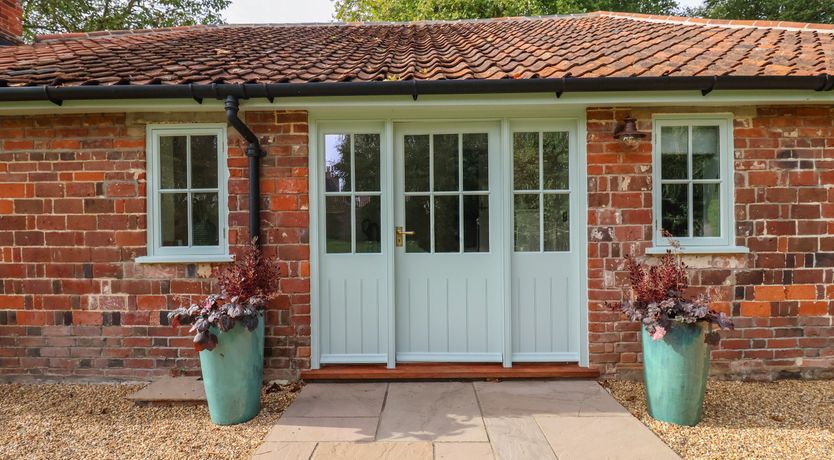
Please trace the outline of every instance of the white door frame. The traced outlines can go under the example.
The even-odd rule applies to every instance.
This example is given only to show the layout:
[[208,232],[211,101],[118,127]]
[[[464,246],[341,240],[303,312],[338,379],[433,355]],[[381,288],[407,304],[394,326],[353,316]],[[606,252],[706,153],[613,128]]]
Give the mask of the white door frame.
[[[576,124],[575,134],[577,139],[576,158],[579,169],[577,189],[578,218],[575,227],[579,235],[580,254],[578,287],[579,308],[579,365],[587,367],[589,363],[588,328],[588,241],[587,218],[588,213],[587,196],[587,136],[585,111],[576,111],[567,115],[565,111],[552,108],[545,110],[532,110],[523,107],[507,109],[505,118],[474,118],[469,111],[466,118],[446,118],[455,111],[448,109],[443,110],[444,118],[437,117],[435,111],[419,112],[403,107],[402,114],[410,113],[402,118],[393,117],[391,109],[380,113],[365,110],[352,119],[385,124],[381,142],[384,167],[382,178],[389,193],[388,204],[382,207],[382,220],[389,222],[394,222],[393,188],[394,184],[393,163],[395,135],[393,124],[420,121],[478,122],[489,121],[500,123],[500,136],[502,179],[502,207],[504,214],[511,209],[512,187],[511,155],[505,154],[511,151],[510,121],[527,119],[545,119],[557,121],[569,121]],[[320,198],[321,165],[318,124],[325,121],[350,123],[351,119],[341,114],[330,116],[326,113],[314,113],[308,117],[309,135],[309,231],[310,245],[311,369],[317,369],[321,367],[320,304],[320,252],[324,239],[320,231],[324,223],[319,215],[323,208]],[[511,252],[505,249],[502,256],[502,286],[504,306],[503,366],[512,367],[511,314]],[[395,294],[395,276],[388,276],[388,350],[386,363],[389,368],[396,368],[396,348],[394,304]],[[387,252],[386,262],[388,273],[393,273],[395,263],[393,238],[383,238],[383,250]],[[502,217],[504,245],[512,249],[512,219]]]

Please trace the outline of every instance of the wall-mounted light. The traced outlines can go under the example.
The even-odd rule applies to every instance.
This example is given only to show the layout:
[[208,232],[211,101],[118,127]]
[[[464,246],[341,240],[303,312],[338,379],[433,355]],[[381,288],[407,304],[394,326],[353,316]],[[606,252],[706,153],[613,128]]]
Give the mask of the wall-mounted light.
[[625,118],[623,122],[617,125],[614,131],[613,136],[629,148],[633,148],[637,146],[641,140],[647,136],[647,133],[641,132],[636,129],[636,120],[631,116]]

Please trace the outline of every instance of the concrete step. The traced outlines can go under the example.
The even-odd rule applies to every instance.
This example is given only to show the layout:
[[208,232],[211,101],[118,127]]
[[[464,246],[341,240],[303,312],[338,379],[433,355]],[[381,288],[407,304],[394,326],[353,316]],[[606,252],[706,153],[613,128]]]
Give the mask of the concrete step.
[[198,376],[188,377],[163,377],[151,383],[137,392],[127,397],[138,404],[144,405],[161,404],[206,404],[206,398],[202,378]]

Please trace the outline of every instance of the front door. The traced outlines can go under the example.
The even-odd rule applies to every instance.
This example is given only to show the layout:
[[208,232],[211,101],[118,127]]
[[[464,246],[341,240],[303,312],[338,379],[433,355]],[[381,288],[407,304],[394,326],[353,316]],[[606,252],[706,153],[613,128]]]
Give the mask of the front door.
[[318,136],[313,178],[319,193],[315,210],[318,251],[311,264],[317,269],[312,276],[317,316],[312,323],[315,343],[314,364],[423,362],[579,362],[585,334],[580,283],[586,253],[580,219],[585,208],[582,192],[576,120],[528,119],[489,122],[459,122],[331,121],[317,123]]
[[396,125],[394,161],[395,251],[395,329],[397,361],[501,362],[502,357],[504,322],[504,304],[501,286],[502,254],[504,250],[502,197],[500,169],[499,123],[455,123],[451,126],[422,123]]

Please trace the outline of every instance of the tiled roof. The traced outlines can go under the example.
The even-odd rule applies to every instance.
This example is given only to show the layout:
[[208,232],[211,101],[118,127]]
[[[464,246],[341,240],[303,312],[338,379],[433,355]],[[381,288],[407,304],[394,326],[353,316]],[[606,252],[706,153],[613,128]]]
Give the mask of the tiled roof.
[[809,76],[834,73],[834,25],[738,21],[714,21],[699,19],[598,12],[584,15],[531,18],[508,18],[488,20],[392,23],[197,26],[178,28],[45,36],[35,45],[0,47],[0,86],[52,85],[57,86],[131,84],[286,83],[396,80],[497,79],[689,76]]

